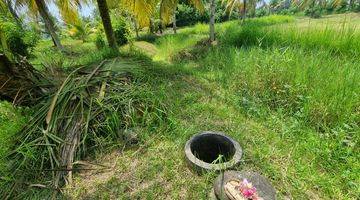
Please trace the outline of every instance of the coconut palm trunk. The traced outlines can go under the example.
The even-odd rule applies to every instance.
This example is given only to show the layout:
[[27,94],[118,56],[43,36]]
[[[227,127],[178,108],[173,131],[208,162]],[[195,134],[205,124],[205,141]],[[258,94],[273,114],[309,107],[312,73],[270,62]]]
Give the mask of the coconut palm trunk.
[[12,5],[11,0],[6,0],[5,2],[7,6],[10,13],[16,22],[19,26],[22,26],[22,22],[18,15],[13,7],[13,3]]
[[209,34],[210,40],[211,42],[215,41],[215,0],[211,0],[210,7],[210,17],[209,30],[210,28]]
[[243,13],[242,21],[243,20],[244,22],[246,18],[247,6],[247,0],[244,0]]
[[150,20],[149,31],[152,35],[154,32],[155,27],[154,26],[154,21],[152,17]]
[[162,13],[160,10],[160,14],[159,19],[160,17],[159,24],[159,30],[160,34],[163,34],[163,20]]
[[106,0],[97,0],[98,7],[102,21],[105,32],[107,39],[109,45],[112,49],[117,50],[117,46],[114,33],[113,30],[109,13],[109,11]]
[[137,22],[135,18],[132,18],[132,22],[133,22],[136,35],[136,38],[139,38],[139,28]]
[[173,14],[173,31],[175,35],[177,32],[176,18],[176,8]]
[[46,28],[51,36],[57,48],[58,48],[63,51],[64,49],[61,43],[55,30],[55,27],[44,1],[45,0],[35,0],[35,2],[38,8],[39,13],[43,20],[45,24]]

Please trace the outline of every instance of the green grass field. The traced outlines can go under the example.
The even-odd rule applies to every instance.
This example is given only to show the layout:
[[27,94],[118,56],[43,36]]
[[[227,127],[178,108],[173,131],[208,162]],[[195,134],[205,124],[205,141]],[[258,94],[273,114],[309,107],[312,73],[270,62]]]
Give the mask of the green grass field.
[[[356,14],[326,16],[320,19],[296,18],[285,16],[273,16],[250,20],[244,24],[234,21],[216,25],[218,43],[212,46],[202,42],[207,37],[208,25],[201,24],[181,29],[177,35],[170,34],[150,39],[144,36],[142,41],[136,41],[131,45],[121,48],[123,54],[129,56],[129,51],[139,51],[135,59],[146,60],[142,72],[148,76],[146,85],[154,95],[166,108],[166,120],[156,125],[152,124],[134,129],[139,141],[137,145],[127,146],[123,149],[113,148],[101,151],[87,159],[110,168],[100,171],[86,171],[76,174],[74,184],[64,189],[64,198],[83,199],[206,199],[211,189],[215,174],[211,172],[201,176],[194,174],[186,165],[183,152],[184,144],[193,135],[204,130],[223,131],[238,141],[244,150],[242,162],[236,169],[240,170],[244,169],[257,171],[269,179],[276,189],[279,199],[357,199],[360,195],[360,50],[360,33],[356,26],[360,25],[360,16]],[[6,122],[14,128],[0,133],[6,137],[14,133],[26,118],[15,111],[17,122]],[[62,55],[67,57],[64,66],[68,66],[71,59],[76,63],[89,63],[91,57]],[[95,46],[85,43],[73,51],[80,55],[89,53]],[[42,198],[43,193],[38,189],[30,189],[26,194],[28,198]],[[31,62],[36,63],[45,62],[38,56]],[[13,112],[5,102],[5,112]],[[101,54],[94,60],[102,60]],[[315,23],[319,26],[307,26]],[[69,41],[69,48],[74,43]],[[40,48],[47,48],[45,43]]]

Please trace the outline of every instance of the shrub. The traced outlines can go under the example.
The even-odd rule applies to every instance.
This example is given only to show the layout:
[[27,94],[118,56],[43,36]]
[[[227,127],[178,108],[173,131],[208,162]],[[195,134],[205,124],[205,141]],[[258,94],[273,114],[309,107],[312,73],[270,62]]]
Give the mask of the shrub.
[[352,9],[353,12],[360,12],[360,3],[356,4],[355,4]]
[[99,50],[105,47],[105,42],[103,38],[102,34],[98,33],[96,36],[95,40],[95,44],[98,50],[99,48]]
[[93,30],[91,26],[91,23],[81,22],[79,24],[69,25],[69,29],[67,30],[67,34],[72,38],[81,40],[84,42],[86,42]]
[[15,24],[11,22],[0,22],[0,31],[2,31],[3,35],[2,37],[4,37],[7,44],[7,47],[10,52],[16,55],[18,55],[27,56],[29,53],[27,49],[28,46],[24,41],[22,37],[23,35],[23,31],[20,27]]
[[189,5],[181,3],[177,7],[177,12],[176,16],[177,20],[177,26],[181,27],[182,26],[186,26],[193,25],[199,22],[207,22],[208,20],[208,16],[206,13],[202,14],[197,11],[196,10],[195,8]]
[[313,18],[320,18],[322,13],[322,9],[319,7],[312,7],[314,8],[309,8],[305,10],[305,15],[310,17]]
[[153,34],[149,33],[149,34],[142,35],[137,38],[136,40],[139,41],[145,41],[151,43],[155,43],[158,38],[160,38],[160,36]]
[[115,38],[118,45],[123,45],[127,43],[128,42],[128,38],[131,32],[130,29],[129,25],[127,24],[125,19],[123,17],[116,18],[118,19],[114,21],[114,26],[113,24]]
[[338,13],[343,13],[347,11],[348,11],[348,2],[344,0],[342,0],[338,6],[337,6],[335,10],[337,14]]
[[255,15],[257,17],[261,17],[267,15],[269,14],[267,13],[269,13],[267,8],[259,8],[261,9],[257,9]]
[[34,31],[33,30],[29,30],[25,32],[23,39],[24,43],[26,44],[28,53],[31,54],[33,53],[35,47],[38,43],[40,39],[40,35]]

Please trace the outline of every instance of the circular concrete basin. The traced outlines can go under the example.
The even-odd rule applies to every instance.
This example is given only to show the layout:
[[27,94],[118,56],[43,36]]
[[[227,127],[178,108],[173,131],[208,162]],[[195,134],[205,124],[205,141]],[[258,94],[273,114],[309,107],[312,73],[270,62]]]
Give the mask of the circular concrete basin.
[[238,164],[239,164],[242,154],[242,150],[238,142],[237,142],[230,137],[225,135],[224,133],[207,131],[201,133],[194,136],[189,140],[187,142],[185,146],[185,152],[186,158],[188,162],[192,168],[199,172],[206,170],[223,170],[231,168]]

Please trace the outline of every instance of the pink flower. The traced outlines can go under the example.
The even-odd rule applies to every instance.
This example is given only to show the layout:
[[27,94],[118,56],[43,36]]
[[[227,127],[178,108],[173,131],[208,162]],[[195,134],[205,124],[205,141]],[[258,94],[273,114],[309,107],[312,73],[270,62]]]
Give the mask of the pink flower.
[[252,185],[253,184],[246,179],[242,179],[244,180],[237,186],[235,188],[241,192],[242,196],[246,198],[247,199],[256,200],[260,199],[259,198],[256,192],[257,192],[256,188]]
[[256,188],[252,187],[254,188],[244,188],[242,191],[242,195],[246,198],[251,198],[256,192]]

